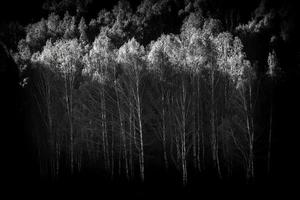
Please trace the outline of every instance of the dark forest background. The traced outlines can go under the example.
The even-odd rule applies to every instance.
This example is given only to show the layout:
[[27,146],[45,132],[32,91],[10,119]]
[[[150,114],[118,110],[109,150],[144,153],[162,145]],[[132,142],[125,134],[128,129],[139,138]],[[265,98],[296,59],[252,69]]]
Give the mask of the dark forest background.
[[[0,68],[1,102],[1,175],[2,189],[11,195],[29,194],[58,195],[96,195],[110,197],[184,198],[240,195],[245,196],[251,195],[268,197],[279,194],[286,196],[294,194],[297,187],[299,166],[298,142],[299,128],[299,106],[300,54],[299,43],[299,8],[296,1],[255,0],[251,1],[223,0],[204,0],[182,1],[178,0],[150,1],[121,1],[113,0],[106,2],[93,0],[61,1],[22,1],[13,0],[0,3],[0,24],[1,64]],[[127,179],[125,170],[113,178],[107,175],[106,167],[97,167],[99,162],[91,163],[85,154],[87,166],[71,174],[70,167],[67,163],[58,165],[61,170],[57,176],[50,165],[40,163],[53,158],[49,154],[47,129],[43,123],[43,115],[37,106],[36,95],[40,95],[35,83],[39,84],[42,79],[40,74],[51,77],[52,84],[63,85],[62,79],[52,76],[44,61],[45,49],[64,48],[60,46],[66,43],[76,48],[73,54],[90,52],[97,43],[109,50],[112,55],[121,55],[117,61],[108,61],[111,70],[121,70],[117,72],[106,71],[114,78],[109,77],[112,81],[103,86],[103,91],[113,94],[109,97],[121,101],[135,102],[140,93],[135,93],[131,96],[116,96],[126,90],[130,71],[125,68],[139,61],[139,53],[155,51],[155,41],[162,41],[169,45],[170,49],[177,47],[172,41],[177,39],[189,41],[189,35],[195,28],[206,30],[212,35],[226,32],[223,38],[219,38],[219,44],[226,40],[231,49],[244,57],[239,62],[249,61],[251,73],[255,74],[255,81],[248,84],[255,89],[257,102],[253,112],[246,113],[230,106],[231,111],[240,114],[240,119],[252,117],[255,122],[252,128],[255,133],[254,146],[254,168],[255,176],[251,177],[251,167],[242,165],[234,156],[232,168],[228,167],[224,156],[221,166],[226,166],[218,172],[214,158],[206,162],[207,168],[200,173],[191,166],[198,166],[193,161],[193,144],[190,148],[190,156],[187,160],[188,172],[188,180],[185,184],[184,169],[177,161],[166,170],[161,146],[159,142],[153,147],[147,149],[153,141],[151,138],[158,129],[160,123],[157,116],[160,116],[164,103],[157,113],[147,115],[143,120],[143,129],[137,125],[136,129],[150,135],[145,137],[145,153],[154,156],[160,155],[162,159],[145,158],[145,182],[140,182],[140,160],[136,161],[134,176]],[[64,33],[34,32],[43,29],[43,20],[53,21],[57,15],[63,23],[67,11],[70,21],[73,16],[78,30],[68,36]],[[205,89],[204,98],[191,93],[196,86],[189,76],[190,71],[185,75],[173,76],[171,81],[177,84],[172,91],[177,91],[181,83],[173,80],[187,80],[187,94],[204,101],[204,108],[196,107],[194,109],[206,113],[215,112],[210,109],[215,107],[207,100],[211,93],[209,83]],[[81,105],[85,105],[84,97],[96,88],[102,88],[102,83],[93,83],[95,77],[81,73],[82,67],[80,72],[74,75],[76,91],[82,91],[81,96],[76,96]],[[161,95],[157,83],[167,87],[162,80],[147,71],[147,76],[141,80],[145,83],[153,98]],[[232,72],[218,71],[221,80],[228,86],[234,97],[239,91],[230,78],[237,75]],[[180,66],[172,52],[165,50],[159,65],[155,62],[150,66]],[[135,48],[137,57],[122,58],[122,48]],[[212,72],[205,68],[198,77],[206,83]],[[143,109],[147,112],[152,101],[147,94],[141,97],[145,99]],[[167,108],[171,120],[177,113],[174,104],[168,103],[174,107]],[[220,123],[221,130],[226,130],[222,116],[212,120]],[[210,135],[210,114],[203,120]],[[56,112],[54,121],[64,123],[65,118]],[[89,127],[89,122],[81,120],[77,128]],[[272,134],[271,155],[268,159],[270,129]],[[91,71],[95,70],[91,61],[87,57],[82,65],[91,65]],[[215,111],[223,108],[222,102],[216,102]],[[112,87],[116,80],[120,80],[120,88]],[[241,41],[242,48],[234,46],[234,41]],[[223,85],[221,84],[216,93],[222,95]],[[235,173],[226,176],[227,167]],[[141,150],[137,147],[136,157],[140,158]],[[166,61],[164,56],[171,57],[176,61]],[[58,111],[63,109],[60,104],[55,104]],[[138,124],[139,119],[138,115],[132,120]],[[64,152],[65,159],[69,160],[69,153]],[[124,113],[131,108],[123,105]],[[109,163],[110,158],[98,158]],[[183,156],[179,156],[181,164],[185,162]],[[174,98],[184,93],[173,93]],[[246,163],[250,163],[250,155],[246,158]],[[252,75],[242,80],[252,80]],[[86,111],[77,109],[84,116]],[[122,123],[115,128],[122,130]],[[244,98],[250,97],[246,90]],[[246,145],[245,152],[248,152],[250,147]],[[241,144],[247,143],[242,137]],[[73,63],[81,62],[81,57]],[[272,62],[277,69],[271,68]],[[193,143],[192,135],[188,140]],[[98,118],[91,114],[91,119]],[[157,141],[162,141],[159,135]],[[37,149],[42,149],[38,155]],[[120,53],[115,54],[114,49]],[[241,126],[247,126],[241,122]],[[110,141],[109,135],[106,139]]]

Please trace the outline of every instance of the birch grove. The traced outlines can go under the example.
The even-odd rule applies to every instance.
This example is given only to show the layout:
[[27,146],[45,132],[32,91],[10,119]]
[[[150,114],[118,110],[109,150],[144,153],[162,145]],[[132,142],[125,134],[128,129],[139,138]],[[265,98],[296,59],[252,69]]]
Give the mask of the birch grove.
[[[105,11],[100,12],[97,20],[91,20],[89,25],[84,18],[76,19],[67,13],[60,23],[59,16],[52,14],[47,19],[30,27],[37,27],[47,33],[47,37],[27,35],[27,39],[20,42],[19,57],[31,57],[22,60],[30,63],[37,74],[33,78],[35,105],[47,135],[43,142],[47,144],[47,150],[40,144],[37,149],[45,156],[44,170],[56,176],[65,170],[72,174],[95,166],[109,178],[121,177],[127,180],[139,179],[142,183],[147,180],[147,170],[151,170],[151,160],[157,159],[165,171],[175,169],[180,175],[182,184],[187,186],[194,172],[199,174],[212,170],[219,179],[230,177],[236,168],[243,172],[245,179],[254,180],[256,173],[255,164],[257,127],[255,114],[257,82],[256,71],[246,55],[242,41],[239,37],[223,30],[221,21],[211,18],[206,18],[198,13],[192,13],[185,18],[179,33],[164,33],[147,45],[143,45],[139,37],[129,33],[132,17],[129,13],[124,22],[120,19],[124,14],[120,4],[112,13]],[[271,102],[268,157],[268,168],[270,171],[270,163],[272,136],[272,104]],[[269,74],[272,76],[275,63],[274,54],[269,54]],[[28,48],[37,50],[31,55]],[[36,140],[42,140],[40,135]],[[45,42],[44,46],[39,44]]]

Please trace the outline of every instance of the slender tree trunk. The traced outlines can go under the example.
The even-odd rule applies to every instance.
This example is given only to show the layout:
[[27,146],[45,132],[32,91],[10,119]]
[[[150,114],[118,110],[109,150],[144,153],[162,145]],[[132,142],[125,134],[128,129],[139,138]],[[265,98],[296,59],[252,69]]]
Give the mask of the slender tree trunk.
[[[272,131],[273,115],[273,103],[272,99],[271,99],[270,111],[269,131],[268,144],[268,150],[267,163],[268,161],[267,166],[267,173],[270,174],[271,164],[271,155],[272,139]],[[272,97],[270,98],[273,98],[272,95],[270,96]]]
[[133,161],[133,148],[132,139],[134,140],[132,131],[133,131],[134,128],[131,126],[133,126],[132,119],[133,118],[132,107],[131,103],[130,102],[129,113],[129,136],[130,138],[129,143],[130,141],[129,148],[130,148],[129,153],[129,155],[130,153],[129,158],[130,174],[132,178],[134,176]]
[[105,91],[105,87],[102,83],[101,88],[101,115],[102,127],[103,147],[103,151],[105,166],[108,171],[110,163],[109,160],[108,138],[107,133],[107,121],[106,106]]
[[176,152],[177,158],[177,162],[180,163],[181,161],[181,154],[180,151],[181,153],[180,148],[179,141],[178,137],[180,137],[176,134],[175,138]]
[[113,115],[111,115],[111,179],[113,179],[114,175],[114,130],[113,119]]
[[203,113],[204,111],[203,106],[203,102],[202,97],[200,91],[200,79],[199,77],[198,86],[199,101],[199,112],[200,112],[199,116],[199,120],[200,128],[198,132],[198,137],[199,139],[198,144],[199,148],[198,151],[199,156],[198,161],[199,169],[200,171],[200,135],[201,137],[201,142],[202,150],[201,148],[202,156],[202,168],[204,169],[205,149],[204,138],[204,134],[203,117]]
[[165,105],[165,96],[163,88],[162,91],[162,106],[163,104],[162,109],[162,129],[163,145],[163,149],[164,159],[165,169],[168,169],[168,162],[167,155],[166,138],[166,123],[165,118],[166,114]]
[[70,115],[69,119],[70,117],[69,121],[70,125],[70,137],[71,153],[71,173],[73,173],[74,169],[74,147],[73,143],[74,145],[73,138],[73,125],[72,120]]
[[[194,121],[193,126],[194,124],[194,129],[192,134],[193,152],[193,159],[194,167],[197,168],[198,166],[198,157],[197,150],[199,147],[197,146],[198,142],[198,138],[199,122],[198,124],[199,120],[198,118],[199,113],[198,104],[199,99],[198,98],[198,90],[194,90],[194,94],[195,100],[193,101],[194,103]],[[198,88],[198,84],[196,84],[195,87]],[[196,82],[195,79],[194,82]]]
[[121,134],[120,133],[120,146],[119,144],[120,148],[119,146],[119,152],[118,157],[119,155],[118,162],[118,174],[121,175],[121,167],[122,161],[121,163],[122,157],[122,146],[121,148],[122,144],[121,146],[122,140]]
[[181,154],[182,162],[183,180],[183,184],[186,185],[187,183],[187,175],[186,158],[186,113],[185,109],[186,101],[186,94],[184,80],[183,78],[182,83],[182,92],[181,107],[182,125],[181,143],[181,150],[182,156]]
[[[177,131],[176,128],[176,122],[174,118],[171,118],[171,120],[173,124],[173,133],[174,131],[173,136],[174,134],[173,138],[175,139],[176,153],[176,162],[179,163],[181,162],[181,154],[178,135],[180,134],[181,134],[181,130]],[[171,103],[170,108],[173,109],[173,115],[174,115],[178,114],[176,112],[175,106],[176,106],[175,100],[176,100],[173,94],[171,101]],[[181,168],[181,166],[178,167]],[[179,134],[178,133],[179,131]]]
[[60,154],[59,151],[60,153],[58,138],[56,135],[55,145],[55,149],[56,163],[56,176],[60,175],[59,174],[59,165],[60,161],[59,163],[60,156]]
[[123,145],[123,152],[125,164],[126,177],[129,179],[128,161],[127,155],[127,151],[126,138],[124,126],[123,121],[123,113],[122,113],[123,111],[121,110],[120,99],[117,89],[116,88],[117,100],[117,104],[119,115],[120,132],[121,136],[121,140],[123,144],[122,147]]
[[249,105],[250,111],[249,111],[251,122],[251,175],[252,179],[253,179],[255,175],[254,172],[254,126],[253,111],[252,94],[252,87],[250,82],[249,85]]
[[144,181],[144,152],[143,135],[142,124],[141,111],[141,107],[139,87],[139,81],[137,76],[136,88],[137,90],[136,98],[137,100],[137,109],[139,128],[140,146],[140,164],[141,180]]
[[250,119],[250,113],[247,105],[246,94],[245,88],[243,88],[243,96],[244,108],[246,115],[246,122],[248,138],[249,148],[249,156],[247,166],[247,179],[249,180],[253,178],[254,177],[253,160],[253,136],[250,125],[251,124]]
[[107,165],[106,150],[105,132],[104,123],[105,125],[104,112],[105,112],[104,109],[104,95],[103,86],[101,83],[100,96],[101,112],[101,124],[102,140],[102,150],[104,161],[105,169],[107,169]]
[[213,159],[216,165],[219,177],[221,178],[222,177],[219,162],[218,152],[217,143],[217,139],[215,127],[215,96],[214,98],[215,92],[215,74],[214,69],[211,69],[211,119],[212,137],[212,143]]
[[[73,138],[73,131],[72,114],[72,109],[71,111],[72,102],[71,95],[72,97],[71,90],[71,77],[68,77],[66,73],[65,74],[65,96],[67,111],[68,120],[69,124],[70,132],[69,138],[70,142],[70,166],[71,174],[73,174],[74,168],[74,155]],[[68,91],[69,88],[69,93]]]
[[106,107],[106,103],[104,106],[105,111],[104,116],[104,129],[105,137],[106,153],[107,165],[107,169],[108,171],[110,167],[109,154],[109,147],[108,132],[107,120]]
[[[200,159],[201,151],[201,145],[202,137],[200,141],[201,133],[202,133],[201,130],[202,129],[201,124],[202,124],[201,119],[202,112],[201,111],[202,103],[200,95],[200,79],[198,74],[197,73],[196,86],[197,91],[196,94],[196,98],[197,96],[196,103],[196,118],[197,116],[195,123],[197,124],[197,128],[195,134],[196,140],[197,140],[195,145],[196,145],[196,165],[198,170],[201,171],[201,163]],[[204,150],[203,148],[202,151]]]

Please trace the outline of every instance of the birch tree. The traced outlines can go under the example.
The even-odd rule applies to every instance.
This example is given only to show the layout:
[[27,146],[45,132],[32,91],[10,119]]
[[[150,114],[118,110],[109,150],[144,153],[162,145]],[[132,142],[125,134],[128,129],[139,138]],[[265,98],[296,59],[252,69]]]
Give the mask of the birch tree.
[[120,48],[118,51],[118,55],[117,60],[123,67],[123,71],[124,75],[128,80],[128,86],[130,87],[130,91],[132,97],[135,113],[137,117],[138,128],[139,140],[139,160],[140,172],[141,180],[144,181],[144,149],[143,130],[142,111],[143,113],[142,106],[142,82],[143,72],[145,67],[144,60],[145,51],[143,46],[142,46],[133,38],[122,46]]
[[267,163],[267,173],[271,174],[270,173],[271,169],[271,157],[272,139],[272,135],[273,117],[273,98],[274,83],[276,76],[278,76],[279,71],[280,73],[278,59],[275,51],[274,50],[268,54],[268,69],[267,74],[271,80],[271,89],[270,87],[271,93],[270,98],[271,100],[270,105],[270,109],[269,128],[268,144]]
[[191,100],[189,96],[188,89],[187,84],[188,86],[187,67],[187,61],[186,59],[187,49],[183,41],[177,36],[173,35],[168,38],[166,47],[166,51],[168,56],[171,63],[174,67],[177,75],[178,80],[174,80],[176,84],[181,85],[176,92],[175,97],[175,106],[173,111],[176,121],[177,128],[179,132],[180,140],[180,144],[182,172],[182,179],[184,185],[188,184],[187,183],[187,144],[188,118],[188,114],[191,103]]
[[167,152],[168,151],[167,146],[168,135],[169,129],[169,125],[168,120],[169,122],[170,113],[167,105],[170,100],[171,91],[170,88],[170,79],[169,79],[171,71],[169,67],[170,63],[168,61],[168,57],[165,51],[166,43],[168,39],[168,35],[162,35],[158,40],[152,43],[149,51],[147,57],[149,64],[148,70],[154,75],[154,83],[157,88],[158,92],[158,101],[152,100],[153,104],[153,109],[159,113],[159,125],[158,131],[161,136],[160,138],[162,142],[163,153],[163,157],[165,168],[168,169],[169,164]]
[[73,111],[74,105],[74,93],[75,75],[76,71],[81,70],[81,61],[84,54],[84,49],[80,43],[75,39],[71,40],[62,40],[58,41],[53,44],[49,40],[46,46],[40,56],[41,62],[48,63],[52,65],[57,69],[58,73],[61,73],[64,84],[63,89],[64,87],[64,95],[63,99],[65,103],[66,114],[66,118],[68,122],[69,138],[70,163],[71,173],[73,173],[74,169],[74,122],[74,115]]

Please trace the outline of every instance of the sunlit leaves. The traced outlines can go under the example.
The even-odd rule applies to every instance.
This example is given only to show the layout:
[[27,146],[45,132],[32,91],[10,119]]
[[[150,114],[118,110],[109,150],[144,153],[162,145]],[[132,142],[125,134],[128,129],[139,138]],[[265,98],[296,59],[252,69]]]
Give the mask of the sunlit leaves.
[[185,47],[182,42],[179,36],[174,35],[170,35],[167,39],[165,47],[165,51],[168,56],[170,63],[171,63],[175,66],[181,66],[185,65],[185,61],[186,61],[185,57],[186,55],[186,51]]
[[38,61],[50,66],[58,68],[61,72],[66,73],[73,73],[77,70],[76,69],[81,62],[82,62],[82,58],[84,54],[85,50],[82,44],[79,43],[77,39],[72,39],[74,40],[60,40],[54,43],[54,45],[51,41],[47,41],[47,43],[37,60]]
[[200,70],[200,66],[201,66],[206,62],[207,58],[206,53],[205,46],[201,32],[199,30],[193,29],[194,31],[190,33],[191,35],[186,42],[187,46],[188,44],[187,62],[190,67],[191,65],[191,70],[195,72],[197,72]]
[[268,75],[272,78],[273,78],[278,75],[279,71],[278,63],[278,59],[275,51],[273,49],[273,51],[269,53],[268,58],[268,68],[267,75]]
[[83,74],[88,75],[94,79],[98,81],[103,82],[106,78],[106,70],[112,63],[114,58],[114,54],[113,50],[112,45],[109,38],[105,35],[100,34],[95,40],[92,47],[89,52],[84,56],[83,60],[85,64],[85,68],[83,70]]
[[41,62],[42,63],[49,66],[55,63],[56,63],[57,59],[57,51],[55,47],[52,43],[51,40],[48,40],[45,45],[41,54],[34,54],[34,56],[32,58],[33,61]]
[[120,63],[129,64],[136,62],[139,60],[143,60],[144,59],[145,51],[143,46],[138,43],[135,39],[136,38],[133,38],[130,40],[122,46],[120,48],[118,51],[117,61]]
[[108,58],[109,59],[111,55],[112,50],[113,52],[113,47],[111,43],[110,38],[105,35],[101,35],[101,33],[95,40],[93,43],[92,50],[90,51],[90,55],[96,57],[98,56],[103,58],[103,62],[104,60],[105,64],[108,64],[109,62]]
[[187,17],[186,17],[181,28],[181,33],[182,31],[183,36],[188,37],[190,37],[193,32],[195,32],[195,30],[201,30],[204,22],[204,19],[201,13],[199,12],[194,12],[196,13],[192,13]]
[[237,27],[235,28],[239,31],[242,31],[256,33],[260,32],[267,29],[271,27],[271,24],[275,17],[274,13],[272,12],[271,12],[267,14],[260,20],[256,19],[252,19],[252,20],[247,23],[249,24],[240,25]]
[[26,42],[29,46],[33,52],[40,51],[45,44],[48,39],[50,38],[54,40],[64,37],[66,39],[73,39],[76,35],[76,29],[77,29],[75,17],[70,16],[68,12],[66,12],[63,19],[61,20],[59,16],[53,13],[50,14],[47,19],[42,19],[36,23],[30,24],[26,27]]
[[148,66],[147,68],[149,72],[153,73],[153,74],[161,79],[165,79],[167,77],[165,76],[170,76],[169,70],[170,66],[171,68],[168,56],[166,50],[166,46],[170,36],[168,35],[162,35],[161,37],[156,40],[156,41],[151,43],[149,49],[147,56],[147,60]]
[[47,37],[47,31],[48,29],[46,25],[46,20],[42,19],[42,20],[36,23],[28,25],[26,28],[26,33],[27,31],[26,38],[26,42],[34,49],[38,49],[42,47]]
[[59,53],[58,56],[58,60],[61,64],[64,71],[73,70],[79,62],[81,62],[82,57],[84,49],[78,41],[77,39],[72,39],[74,40],[62,41],[58,42],[57,44]]
[[150,48],[149,52],[147,56],[148,61],[153,65],[155,65],[161,63],[164,56],[166,56],[165,53],[165,46],[169,36],[165,35],[163,35],[155,41],[150,44]]
[[21,60],[26,60],[30,59],[31,55],[31,51],[27,42],[23,39],[24,40],[20,40],[18,44],[18,53],[20,57]]
[[251,77],[253,78],[254,74],[252,73],[254,73],[249,61],[246,59],[245,54],[243,51],[243,45],[241,41],[238,37],[233,37],[230,33],[226,32],[220,34],[216,37],[214,41],[216,45],[218,54],[217,61],[220,70],[224,73],[230,75],[233,81],[239,84],[245,80]]
[[203,26],[203,30],[204,34],[215,37],[222,31],[222,24],[220,20],[211,18],[207,18],[209,19],[206,19]]
[[216,45],[218,52],[217,62],[221,70],[226,73],[230,73],[231,69],[231,68],[235,67],[234,62],[233,64],[234,59],[233,57],[235,53],[235,50],[233,46],[233,37],[230,33],[226,32],[225,33],[221,33],[216,37],[214,41]]

